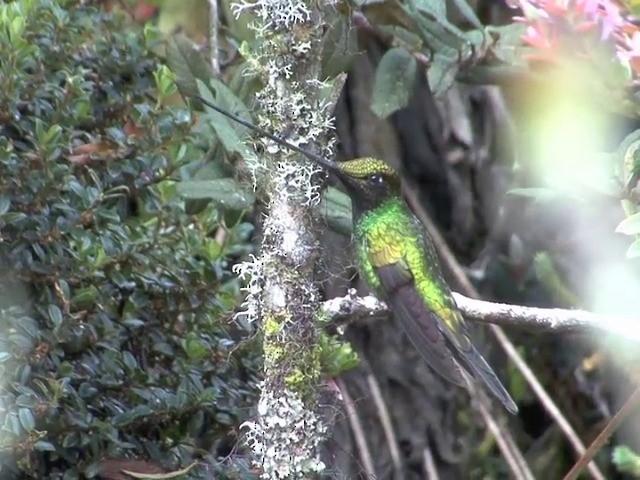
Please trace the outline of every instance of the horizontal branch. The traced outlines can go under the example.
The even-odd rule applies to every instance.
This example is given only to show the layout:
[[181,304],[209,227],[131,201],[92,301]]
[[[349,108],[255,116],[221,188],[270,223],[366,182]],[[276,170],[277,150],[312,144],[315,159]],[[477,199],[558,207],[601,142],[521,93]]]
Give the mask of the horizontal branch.
[[335,297],[324,302],[321,307],[322,312],[328,319],[328,323],[339,326],[344,324],[386,315],[389,311],[387,304],[376,297],[371,295],[359,297],[355,288],[351,288],[344,297]]
[[575,331],[598,330],[623,336],[634,341],[640,341],[640,318],[600,314],[576,309],[543,308],[504,304],[472,299],[454,292],[455,301],[465,318],[471,321],[496,324],[504,326],[514,326],[548,330],[569,331]]
[[[473,299],[454,292],[453,295],[460,311],[467,320],[477,322],[542,330],[557,331],[586,331],[593,330],[620,335],[634,341],[640,341],[640,318],[598,314],[582,310],[573,310],[554,308],[541,308],[497,303]],[[350,290],[346,296],[334,298],[324,302],[322,310],[335,323],[350,322],[381,315],[390,311],[384,302],[373,296],[358,297],[354,288]]]

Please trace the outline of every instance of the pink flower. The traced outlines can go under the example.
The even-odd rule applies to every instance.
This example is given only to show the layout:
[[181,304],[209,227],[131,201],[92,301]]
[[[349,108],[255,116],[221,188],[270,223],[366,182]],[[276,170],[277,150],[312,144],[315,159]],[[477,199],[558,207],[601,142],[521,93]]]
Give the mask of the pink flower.
[[618,51],[617,52],[618,58],[624,62],[629,62],[636,58],[640,58],[640,31],[635,31],[630,39],[627,35],[625,43],[623,45],[619,45]]
[[610,1],[601,1],[600,4],[603,10],[600,10],[602,19],[602,33],[601,38],[604,40],[608,38],[617,28],[623,25],[624,20],[620,12],[620,9],[617,5]]

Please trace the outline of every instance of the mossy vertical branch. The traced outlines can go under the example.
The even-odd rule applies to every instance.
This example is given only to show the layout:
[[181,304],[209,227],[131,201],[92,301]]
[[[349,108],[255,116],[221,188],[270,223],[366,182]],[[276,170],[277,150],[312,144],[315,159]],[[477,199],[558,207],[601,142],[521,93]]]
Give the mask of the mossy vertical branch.
[[[251,276],[247,312],[262,320],[264,343],[264,378],[256,422],[250,422],[249,442],[265,478],[303,478],[324,468],[318,457],[318,448],[325,436],[326,428],[317,411],[317,391],[321,380],[319,338],[315,320],[319,297],[312,280],[318,249],[311,209],[318,200],[318,168],[263,139],[264,154],[253,165],[257,180],[262,183],[269,198],[268,213],[264,221],[264,233],[260,256],[252,263],[243,265],[240,271]],[[290,0],[259,0],[235,4],[236,14],[249,9],[257,20],[253,25],[257,38],[255,51],[245,52],[255,73],[261,77],[264,87],[256,96],[256,112],[260,124],[268,130],[279,132],[286,130],[288,141],[329,155],[332,147],[326,136],[331,127],[330,101],[321,95],[327,86],[319,80],[322,14],[314,5]]]

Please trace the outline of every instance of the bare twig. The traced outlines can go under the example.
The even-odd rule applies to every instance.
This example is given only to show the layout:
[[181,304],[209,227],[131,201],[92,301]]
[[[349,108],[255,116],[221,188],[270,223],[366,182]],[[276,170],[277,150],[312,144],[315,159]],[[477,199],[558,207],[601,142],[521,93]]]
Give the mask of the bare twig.
[[423,462],[426,478],[428,480],[440,480],[438,472],[436,467],[434,457],[428,444],[423,450]]
[[376,479],[371,453],[367,444],[363,427],[353,402],[349,394],[345,383],[339,378],[335,380],[340,392],[350,426],[353,433],[356,445],[366,474],[366,478]]
[[472,392],[474,398],[478,400],[477,403],[479,411],[487,427],[495,439],[502,454],[505,460],[509,466],[513,475],[516,480],[534,480],[535,478],[529,468],[524,457],[518,448],[509,431],[501,428],[493,417],[488,406],[489,402],[485,395],[473,387],[473,383],[469,383],[470,388],[477,391]]
[[637,405],[640,400],[640,384],[627,400],[620,410],[614,416],[590,445],[588,449],[565,476],[563,480],[575,480],[587,463],[591,461],[594,456],[608,440],[615,430],[619,427],[622,422]]
[[[566,437],[578,455],[584,455],[586,448],[569,422],[554,402],[547,393],[525,361],[517,352],[514,345],[510,342],[501,328],[492,324],[491,328],[496,330],[494,334],[503,348],[545,407],[547,411],[564,433]],[[606,479],[599,470],[594,462],[589,463],[589,469],[593,477],[600,480]]]
[[388,444],[396,475],[394,478],[402,478],[403,469],[401,457],[396,436],[394,432],[390,416],[378,383],[374,376],[370,372],[366,378],[381,422],[387,443]]
[[627,317],[602,315],[582,310],[573,310],[554,308],[541,308],[511,305],[478,300],[454,293],[456,303],[466,319],[479,322],[508,326],[529,327],[537,329],[562,330],[568,331],[592,329],[622,335],[626,338],[640,341],[640,319]]
[[218,0],[209,0],[209,30],[209,43],[212,71],[214,76],[218,76],[220,72],[220,65],[218,55]]

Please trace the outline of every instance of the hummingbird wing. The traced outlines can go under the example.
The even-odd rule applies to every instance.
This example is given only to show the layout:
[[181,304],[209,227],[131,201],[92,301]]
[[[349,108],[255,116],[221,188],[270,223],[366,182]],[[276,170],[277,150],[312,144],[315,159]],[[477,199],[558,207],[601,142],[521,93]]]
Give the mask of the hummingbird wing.
[[463,377],[460,371],[461,366],[478,381],[484,384],[491,393],[512,413],[518,412],[516,405],[492,369],[472,344],[462,317],[458,310],[447,284],[442,277],[436,253],[429,239],[425,237],[420,224],[414,218],[403,225],[387,226],[386,235],[397,238],[395,245],[402,245],[401,248],[385,248],[374,251],[370,260],[394,313],[404,330],[427,362],[442,376],[455,384],[464,385]]
[[453,298],[449,296],[453,313],[456,317],[456,329],[452,329],[440,316],[430,309],[417,288],[415,280],[406,262],[402,261],[377,268],[378,277],[390,303],[393,312],[401,326],[416,348],[434,370],[446,379],[460,386],[465,386],[464,378],[461,373],[461,365],[478,381],[484,384],[495,397],[500,400],[508,411],[515,414],[518,410],[516,405],[492,369],[471,342],[462,319],[453,302]]
[[462,387],[466,385],[460,366],[451,352],[437,316],[427,308],[417,289],[411,285],[412,275],[406,275],[406,270],[398,267],[398,263],[379,267],[376,271],[395,317],[399,322],[401,327],[416,349],[426,361],[437,373],[450,382]]

